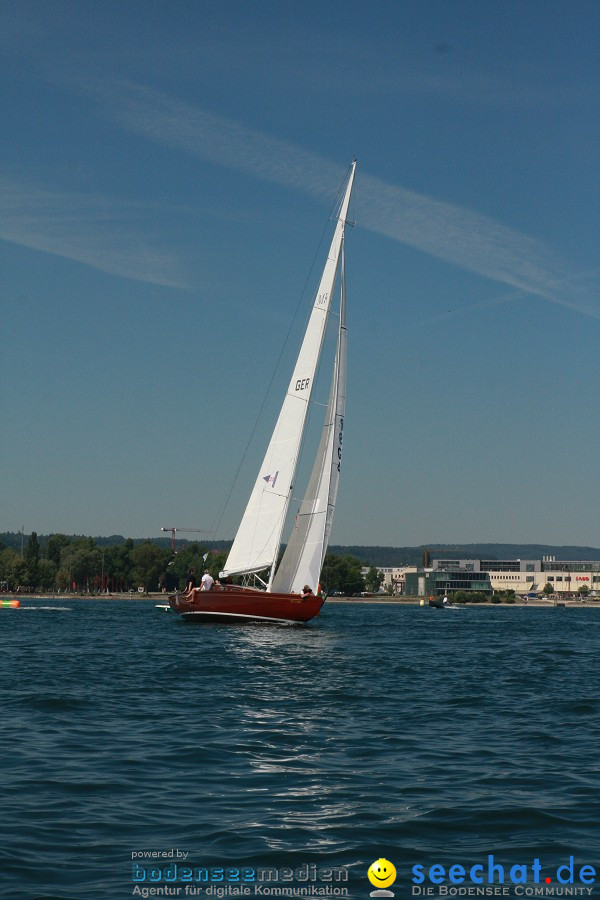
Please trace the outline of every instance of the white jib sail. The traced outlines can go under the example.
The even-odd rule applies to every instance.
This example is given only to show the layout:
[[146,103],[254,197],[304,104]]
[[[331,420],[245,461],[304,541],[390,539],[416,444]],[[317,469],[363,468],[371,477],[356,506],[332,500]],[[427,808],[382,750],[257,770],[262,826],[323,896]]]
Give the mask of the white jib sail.
[[307,490],[295,520],[294,527],[284,554],[273,581],[272,588],[274,592],[301,592],[304,585],[308,585],[316,592],[331,530],[337,494],[341,464],[346,395],[346,337],[344,269],[342,248],[342,277],[339,330],[334,372],[328,406],[320,443]]
[[274,566],[278,554],[305,426],[307,413],[319,360],[333,292],[355,170],[353,162],[339,213],[328,256],[296,364],[273,434],[222,574],[229,575],[257,572]]

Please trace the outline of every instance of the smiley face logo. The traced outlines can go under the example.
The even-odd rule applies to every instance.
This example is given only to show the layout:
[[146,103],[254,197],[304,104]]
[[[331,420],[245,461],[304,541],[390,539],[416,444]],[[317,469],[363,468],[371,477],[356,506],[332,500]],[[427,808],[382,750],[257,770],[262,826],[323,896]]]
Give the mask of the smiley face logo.
[[368,877],[371,884],[377,888],[386,888],[393,884],[396,878],[396,870],[393,864],[384,858],[380,858],[371,864],[368,870]]

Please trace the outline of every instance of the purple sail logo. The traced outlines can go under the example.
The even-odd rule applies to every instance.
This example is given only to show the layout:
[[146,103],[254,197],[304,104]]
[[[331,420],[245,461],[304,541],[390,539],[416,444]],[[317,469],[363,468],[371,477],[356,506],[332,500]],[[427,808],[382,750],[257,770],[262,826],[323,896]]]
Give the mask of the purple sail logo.
[[270,486],[274,488],[279,472],[278,470],[276,473],[270,475],[264,476],[263,475],[263,480],[265,480]]

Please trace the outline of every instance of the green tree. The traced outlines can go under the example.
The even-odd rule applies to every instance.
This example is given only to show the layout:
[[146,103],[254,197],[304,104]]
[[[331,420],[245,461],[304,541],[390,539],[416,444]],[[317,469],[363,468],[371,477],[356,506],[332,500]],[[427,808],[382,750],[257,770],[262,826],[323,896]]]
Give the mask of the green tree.
[[34,530],[29,537],[25,553],[25,560],[27,569],[26,580],[33,590],[37,589],[39,582],[39,574],[40,546],[37,538],[37,534]]
[[56,563],[49,559],[42,558],[39,563],[38,575],[39,585],[40,588],[45,591],[56,589],[56,578],[58,570]]
[[94,578],[99,572],[100,554],[92,538],[77,538],[61,550],[60,559],[60,566],[57,579],[61,588],[68,587],[70,590],[74,583],[76,589],[82,591],[88,591],[94,588]]
[[378,592],[380,587],[384,580],[384,575],[375,567],[371,565],[365,577],[365,584],[367,591],[374,593]]
[[125,542],[105,548],[104,553],[104,573],[107,578],[108,587],[114,591],[128,590],[133,584],[131,575],[132,565],[132,553],[135,547],[133,540],[127,539]]
[[326,554],[321,577],[322,588],[329,593],[339,591],[345,595],[349,596],[363,592],[365,588],[364,580],[361,573],[362,563],[353,556],[339,556],[332,554]]
[[589,593],[589,589],[588,585],[581,585],[578,589],[578,593],[585,596]]
[[7,582],[10,590],[14,591],[20,585],[26,584],[27,568],[25,560],[20,558],[20,554],[11,548],[6,548],[0,555],[0,579]]
[[157,591],[160,577],[164,574],[170,551],[166,551],[150,541],[145,541],[135,547],[131,553],[131,577],[135,586],[142,586],[148,591]]
[[60,556],[62,548],[71,544],[71,539],[63,534],[53,534],[48,539],[45,550],[45,557],[55,563],[57,567],[60,565]]
[[555,590],[554,585],[549,582],[547,582],[543,589],[543,593],[548,597],[554,594]]

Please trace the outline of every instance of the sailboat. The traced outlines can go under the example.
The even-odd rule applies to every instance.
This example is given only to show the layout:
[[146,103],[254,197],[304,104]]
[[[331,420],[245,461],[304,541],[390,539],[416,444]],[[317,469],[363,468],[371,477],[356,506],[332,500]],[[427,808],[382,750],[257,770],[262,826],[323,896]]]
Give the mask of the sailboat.
[[[235,538],[218,582],[208,591],[196,590],[189,599],[180,594],[170,598],[171,608],[186,619],[198,621],[233,621],[307,622],[319,614],[324,601],[318,584],[331,531],[340,475],[345,414],[346,336],[344,257],[345,231],[356,166],[352,161],[337,215],[334,233],[298,356],[276,424]],[[309,482],[281,562],[277,565],[316,376],[337,281],[340,287],[338,334],[331,386],[321,437]],[[245,584],[231,584],[231,578],[242,576]]]

